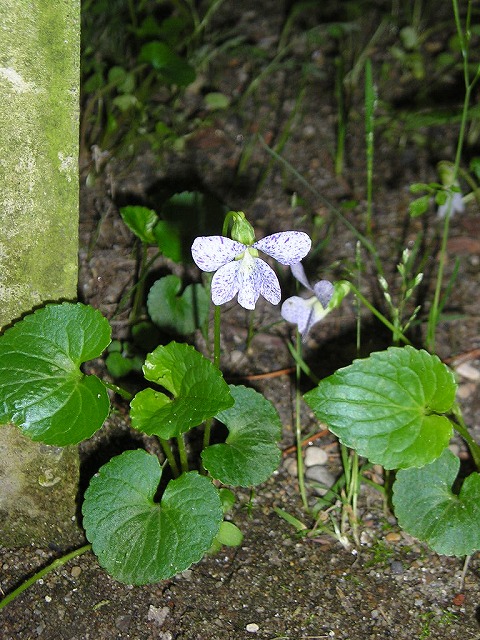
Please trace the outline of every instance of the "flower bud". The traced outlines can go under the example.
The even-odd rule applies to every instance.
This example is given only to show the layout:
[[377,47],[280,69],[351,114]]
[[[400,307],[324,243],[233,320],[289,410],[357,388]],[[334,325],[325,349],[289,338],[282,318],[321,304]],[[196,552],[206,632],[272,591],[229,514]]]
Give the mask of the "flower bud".
[[255,235],[254,230],[250,223],[247,221],[243,212],[232,212],[233,222],[231,234],[232,239],[248,246],[252,245],[255,241]]

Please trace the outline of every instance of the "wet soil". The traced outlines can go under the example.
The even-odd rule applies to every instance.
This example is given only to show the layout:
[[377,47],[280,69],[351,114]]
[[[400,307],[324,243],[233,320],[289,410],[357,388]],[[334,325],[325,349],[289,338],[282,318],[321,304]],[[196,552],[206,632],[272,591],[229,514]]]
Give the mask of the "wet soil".
[[[412,113],[439,106],[461,112],[460,71],[454,67],[441,78],[435,70],[436,54],[446,48],[447,33],[434,30],[419,49],[426,71],[422,82],[392,50],[398,43],[401,18],[378,31],[384,17],[382,3],[351,19],[356,37],[339,41],[328,36],[327,26],[344,19],[329,2],[316,10],[300,12],[288,32],[289,50],[279,58],[277,48],[295,4],[246,2],[222,4],[211,27],[212,38],[233,29],[249,45],[216,55],[197,83],[180,99],[187,126],[184,149],[167,148],[154,152],[141,143],[132,155],[114,147],[94,175],[95,151],[82,148],[79,298],[99,309],[111,319],[115,338],[128,338],[130,306],[118,307],[134,283],[139,263],[134,241],[117,212],[124,204],[143,204],[154,208],[167,193],[196,188],[212,194],[232,210],[244,210],[260,237],[279,230],[300,229],[310,233],[317,249],[304,265],[311,278],[359,277],[363,292],[384,309],[374,269],[364,254],[358,277],[355,235],[333,210],[341,211],[351,225],[363,230],[366,206],[366,181],[363,106],[363,73],[348,89],[349,110],[343,172],[335,172],[336,129],[339,111],[335,95],[335,72],[342,46],[351,71],[365,50],[373,60],[378,96],[375,142],[373,236],[387,276],[396,287],[396,265],[404,247],[412,247],[420,234],[425,277],[421,295],[430,300],[433,277],[437,269],[439,226],[433,208],[423,219],[409,219],[410,183],[436,181],[436,162],[453,159],[458,127],[445,120],[432,125],[412,124]],[[281,448],[286,451],[279,471],[252,495],[240,491],[232,520],[244,531],[243,545],[207,557],[178,576],[153,586],[133,587],[116,582],[104,572],[89,552],[38,581],[0,614],[4,640],[107,640],[200,640],[337,638],[342,640],[480,638],[480,561],[475,554],[462,581],[463,559],[440,557],[401,530],[375,490],[363,486],[359,502],[359,544],[347,548],[321,532],[302,537],[273,511],[278,506],[311,526],[313,522],[303,513],[296,477],[291,473],[295,388],[287,342],[294,332],[280,320],[278,308],[259,301],[254,318],[255,337],[247,350],[248,313],[232,302],[222,311],[222,367],[228,380],[254,386],[276,405],[284,426]],[[457,259],[459,274],[446,307],[437,345],[438,355],[454,365],[461,359],[471,365],[470,374],[459,378],[459,396],[473,434],[480,440],[479,379],[480,317],[477,309],[480,258],[479,207],[472,202],[464,215],[453,218],[446,275],[453,273]],[[351,298],[313,330],[305,347],[305,357],[318,376],[325,376],[356,358],[355,335],[356,309]],[[5,593],[66,550],[53,548],[0,549],[1,587]],[[82,449],[85,476],[120,442],[132,441],[125,405],[120,400],[106,427]],[[389,338],[364,310],[363,353],[387,347]],[[328,452],[328,469],[335,475],[342,473],[336,440],[327,434],[315,441]],[[224,92],[232,106],[219,112],[208,111],[202,98],[207,89]],[[198,270],[160,259],[154,266],[156,273],[172,272],[198,280]],[[305,437],[322,430],[307,407],[301,409]],[[285,298],[295,290],[287,271],[279,273]],[[418,324],[411,337],[421,345],[425,322]],[[446,8],[445,15],[429,17],[449,25],[450,36],[453,23]],[[465,164],[476,153],[475,140],[465,150]],[[266,145],[276,150],[291,166],[269,155]],[[199,349],[206,349],[200,334],[194,338]],[[467,454],[459,441],[460,455]]]

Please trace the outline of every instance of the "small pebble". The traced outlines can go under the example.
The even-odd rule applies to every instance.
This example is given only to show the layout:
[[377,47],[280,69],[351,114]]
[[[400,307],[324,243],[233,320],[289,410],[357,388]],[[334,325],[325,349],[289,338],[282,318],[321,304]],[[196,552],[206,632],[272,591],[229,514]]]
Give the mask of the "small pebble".
[[319,447],[313,446],[307,448],[305,455],[305,467],[311,467],[317,465],[325,465],[328,460],[328,456],[327,452]]
[[456,443],[450,443],[448,448],[449,448],[452,453],[457,456],[459,456],[460,452],[460,448],[458,444]]
[[165,606],[166,607],[155,607],[154,605],[150,605],[148,611],[147,618],[149,621],[153,621],[159,626],[163,625],[167,617],[169,612],[169,608]]
[[315,465],[307,468],[305,473],[305,477],[309,480],[319,483],[323,487],[313,487],[316,494],[320,496],[324,496],[328,492],[329,488],[333,485],[335,481],[335,477],[323,466],[319,465]]
[[468,380],[473,381],[480,381],[480,370],[469,363],[465,362],[458,365],[456,369],[457,374]]
[[289,474],[290,475],[297,478],[298,472],[297,462],[296,459],[292,457],[288,457],[284,462],[284,466],[286,470]]
[[71,576],[75,578],[78,578],[82,572],[82,571],[81,567],[77,566],[73,566],[71,570]]
[[246,631],[250,633],[257,633],[259,630],[259,625],[255,623],[250,623],[246,625]]
[[465,382],[458,385],[457,394],[458,398],[462,400],[466,400],[470,398],[476,391],[476,384],[472,382]]
[[402,562],[397,560],[393,560],[390,564],[391,569],[394,574],[400,575],[404,573],[404,570]]
[[400,541],[402,537],[400,533],[396,532],[388,532],[390,533],[386,534],[385,539],[389,542],[398,542]]

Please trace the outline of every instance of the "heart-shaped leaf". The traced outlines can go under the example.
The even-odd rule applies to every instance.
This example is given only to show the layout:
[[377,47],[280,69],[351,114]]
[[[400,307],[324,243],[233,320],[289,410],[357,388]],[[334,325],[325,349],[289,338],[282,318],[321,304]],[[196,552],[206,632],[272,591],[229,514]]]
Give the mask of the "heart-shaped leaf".
[[187,286],[181,295],[179,295],[182,285],[180,278],[174,275],[169,275],[156,281],[150,290],[147,301],[148,312],[156,325],[165,330],[183,335],[192,333],[205,322],[209,309],[209,297],[202,285],[198,284],[192,284]]
[[108,322],[97,310],[82,304],[63,303],[47,305],[22,319],[0,337],[0,423],[11,421],[21,428],[24,434],[32,439],[59,446],[77,443],[89,437],[101,427],[108,413],[110,404],[107,391],[103,383],[94,375],[85,376],[80,369],[81,364],[100,355],[110,342],[110,327]]
[[156,240],[153,229],[160,219],[155,211],[142,206],[128,206],[120,208],[120,214],[123,220],[128,227],[143,243],[151,245],[156,244]]
[[175,223],[164,220],[159,220],[155,226],[153,231],[157,245],[162,252],[164,256],[178,263],[182,262],[183,254],[182,248],[181,225],[179,221]]
[[430,547],[440,554],[460,556],[469,555],[480,549],[480,474],[473,473],[465,479],[458,496],[451,491],[460,467],[460,460],[447,448],[437,460],[419,469],[415,468],[400,470],[397,474],[393,489],[393,503],[399,524],[410,534],[428,543]]
[[195,70],[188,62],[177,55],[166,43],[159,41],[153,41],[143,45],[140,51],[138,58],[138,62],[147,62],[161,74],[163,80],[170,84],[180,86],[187,86],[195,80],[196,75]]
[[357,360],[352,364],[320,382],[317,388],[305,394],[304,398],[319,419],[327,424],[330,430],[346,445],[356,450],[371,461],[382,465],[387,469],[426,465],[436,459],[446,447],[452,435],[452,424],[449,419],[441,414],[451,409],[455,398],[456,386],[453,374],[437,357],[426,352],[407,346],[402,348],[392,347],[386,351],[375,353],[363,360]]
[[147,356],[143,370],[145,378],[165,388],[173,397],[149,388],[139,392],[131,402],[131,418],[133,427],[150,435],[155,434],[164,439],[175,437],[200,424],[223,409],[231,406],[234,402],[228,386],[217,368],[201,354],[189,345],[172,342],[166,346],[160,346]]
[[186,569],[193,563],[198,562],[209,549],[219,531],[223,516],[220,498],[217,490],[209,479],[194,472],[185,473],[168,484],[159,504],[154,499],[162,474],[162,469],[157,458],[141,450],[125,452],[109,461],[92,480],[86,492],[83,507],[83,522],[87,537],[101,565],[116,579],[122,582],[139,585],[156,582],[166,579]]
[[202,461],[204,466],[214,478],[225,484],[244,486],[252,486],[265,482],[279,465],[281,454],[277,444],[281,436],[282,425],[275,407],[261,394],[250,388],[230,385],[230,390],[235,402],[234,406],[217,414],[216,418],[227,426],[229,433],[225,443],[212,445],[202,452]]

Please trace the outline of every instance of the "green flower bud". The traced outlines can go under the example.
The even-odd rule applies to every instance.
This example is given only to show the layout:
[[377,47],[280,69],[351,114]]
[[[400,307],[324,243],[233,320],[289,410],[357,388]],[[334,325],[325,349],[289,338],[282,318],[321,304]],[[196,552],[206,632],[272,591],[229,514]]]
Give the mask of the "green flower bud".
[[232,212],[233,224],[231,234],[232,239],[248,246],[252,245],[255,241],[255,235],[254,230],[250,223],[246,220],[244,212]]

